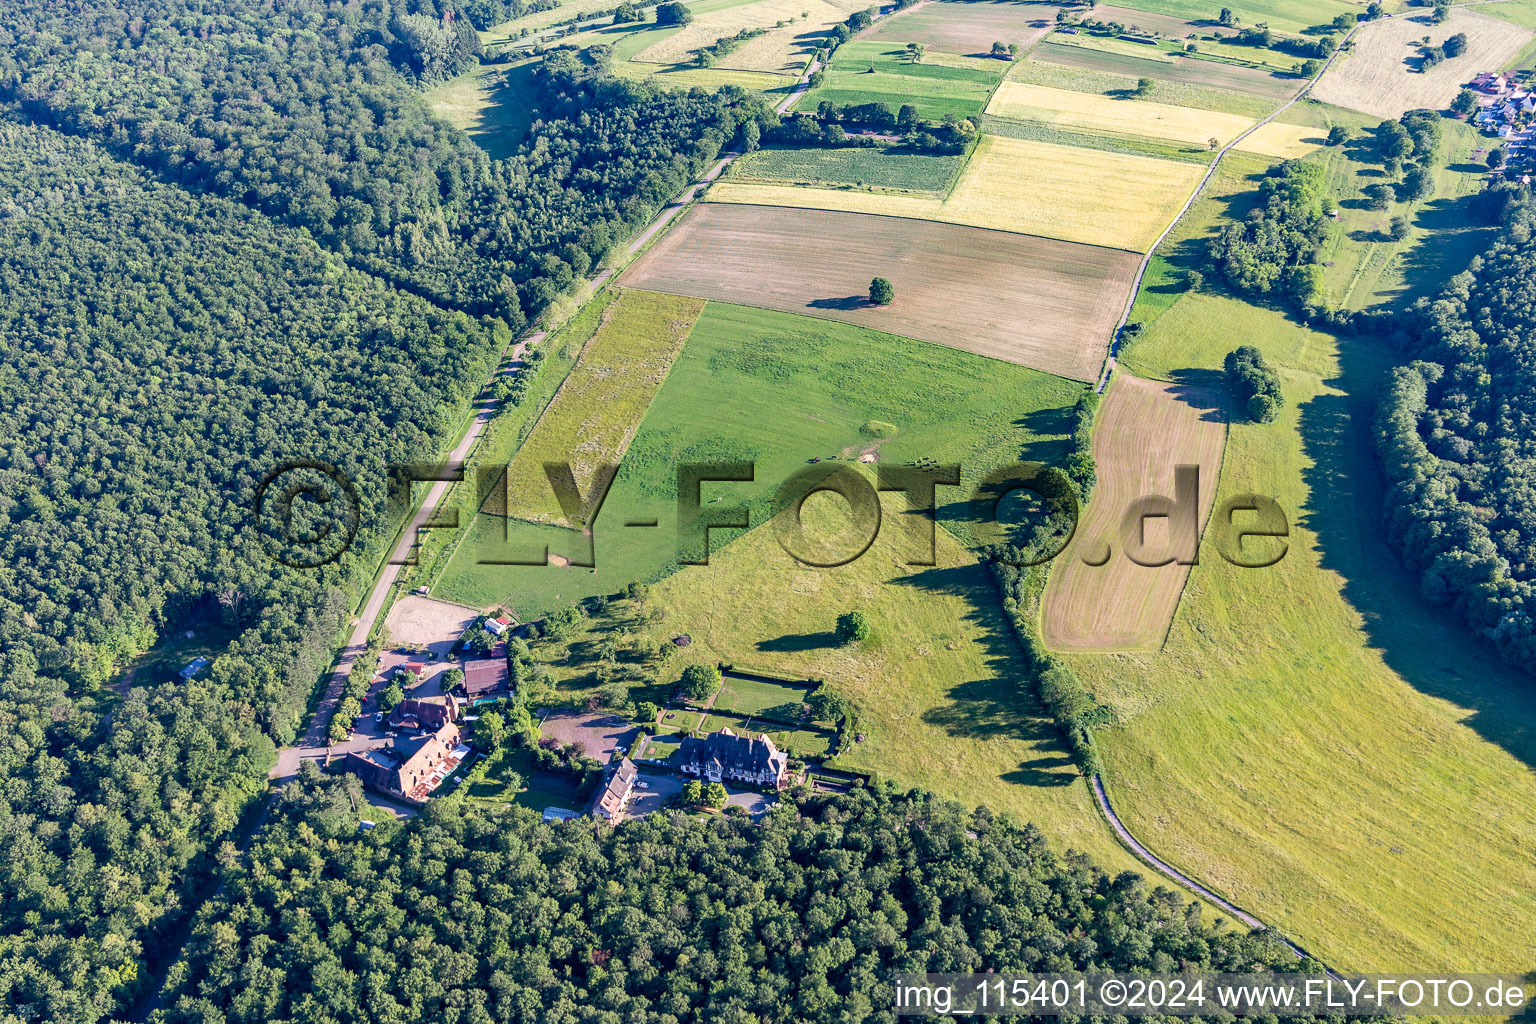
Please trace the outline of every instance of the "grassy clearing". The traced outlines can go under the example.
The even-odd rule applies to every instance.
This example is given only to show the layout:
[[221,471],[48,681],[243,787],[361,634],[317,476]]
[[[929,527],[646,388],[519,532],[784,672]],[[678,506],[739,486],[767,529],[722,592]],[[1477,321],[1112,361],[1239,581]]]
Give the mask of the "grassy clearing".
[[[1394,119],[1408,110],[1419,108],[1442,109],[1448,106],[1466,80],[1479,70],[1501,68],[1533,38],[1531,32],[1483,14],[1465,10],[1454,10],[1445,24],[1432,25],[1429,14],[1378,21],[1361,28],[1355,36],[1353,51],[1334,63],[1315,85],[1312,94],[1317,100]],[[1438,45],[1454,34],[1465,33],[1469,41],[1466,54],[1425,71],[1419,69],[1418,42],[1425,36]]]
[[1010,79],[1000,86],[988,106],[988,114],[1016,119],[1038,121],[1055,127],[1119,136],[1146,137],[1179,143],[1199,144],[1215,138],[1223,146],[1254,125],[1255,118],[1152,101],[1065,90]]
[[742,714],[759,715],[765,714],[770,718],[798,721],[802,704],[811,691],[811,686],[798,687],[758,678],[747,678],[727,672],[724,677],[722,688],[715,702],[716,707],[730,709]]
[[1214,7],[1205,0],[1123,0],[1121,7],[1167,16],[1208,26],[1213,23],[1216,11],[1222,6],[1230,8],[1243,26],[1267,22],[1274,30],[1298,35],[1309,27],[1326,23],[1341,13],[1355,14],[1363,11],[1366,5],[1348,0],[1237,0]]
[[[1015,233],[818,209],[795,209],[792,205],[862,201],[898,209],[940,205],[914,196],[763,185],[724,185],[711,194],[763,200],[770,206],[711,201],[702,205],[625,272],[622,281],[631,286],[754,305],[872,327],[1085,381],[1095,379],[1139,261],[1131,252]],[[895,288],[895,301],[880,307],[867,301],[871,279],[885,276]]]
[[863,37],[871,40],[904,44],[909,41],[925,43],[931,50],[963,55],[986,55],[995,41],[1015,44],[1024,51],[1055,28],[1058,5],[1035,2],[1022,3],[1016,0],[938,0],[899,13],[878,23]]
[[921,153],[859,147],[830,149],[813,145],[809,147],[778,147],[761,150],[744,158],[730,169],[730,179],[735,182],[760,181],[814,186],[827,185],[850,185],[874,189],[939,194],[947,191],[964,163],[963,156]]
[[948,222],[1140,252],[1149,247],[1202,175],[1201,167],[1193,163],[1016,138],[985,135],[949,197],[942,201],[926,197],[874,194],[865,192],[724,183],[711,189],[710,201],[848,211]]
[[1041,634],[1049,648],[1060,651],[1154,650],[1160,647],[1174,616],[1190,567],[1174,563],[1153,567],[1136,564],[1126,556],[1120,518],[1141,497],[1157,494],[1174,496],[1174,468],[1183,465],[1199,466],[1201,486],[1193,523],[1156,519],[1145,524],[1147,550],[1158,558],[1174,550],[1169,539],[1180,529],[1202,530],[1210,514],[1226,431],[1223,393],[1204,387],[1148,381],[1120,373],[1112,382],[1096,420],[1093,438],[1099,480],[1090,503],[1068,548],[1055,560],[1041,604]]
[[1241,491],[1273,495],[1287,511],[1292,530],[1287,556],[1270,570],[1240,569],[1208,554],[1193,571],[1165,648],[1158,654],[1069,655],[1088,687],[1117,708],[1123,725],[1099,733],[1117,808],[1132,830],[1160,855],[1248,905],[1340,969],[1473,968],[1524,970],[1536,957],[1536,828],[1527,810],[1536,800],[1536,696],[1529,678],[1499,665],[1450,618],[1425,606],[1380,536],[1381,487],[1373,454],[1374,389],[1393,357],[1362,337],[1345,344],[1237,300],[1201,294],[1182,298],[1133,349],[1134,363],[1193,380],[1210,379],[1236,341],[1258,345],[1280,370],[1288,403],[1276,424],[1231,427],[1218,499]]
[[483,65],[425,93],[423,99],[434,112],[465,132],[493,159],[502,159],[514,153],[531,124],[537,98],[530,79],[536,60],[508,65]]
[[949,113],[961,118],[979,116],[992,90],[1008,67],[999,61],[995,72],[931,63],[912,64],[906,59],[904,46],[856,39],[838,48],[821,87],[809,91],[795,104],[798,110],[813,110],[823,101],[840,105],[883,102],[895,109],[910,103],[922,118],[937,120]]
[[[1111,872],[1135,867],[1094,811],[1086,788],[1022,680],[1025,670],[989,575],[945,530],[939,529],[936,567],[909,567],[910,553],[899,529],[901,497],[885,494],[886,526],[865,556],[837,569],[813,569],[795,563],[778,547],[771,527],[754,530],[711,557],[711,565],[689,567],[654,587],[647,601],[649,623],[635,627],[660,640],[687,632],[693,642],[668,668],[672,679],[690,662],[743,661],[786,676],[823,678],[860,705],[865,738],[846,758],[846,768],[876,772],[900,785],[921,785],[974,806],[978,803],[1035,823],[1060,845],[1088,852]],[[832,633],[837,615],[851,608],[863,609],[875,625],[876,637],[860,646],[838,647]],[[997,405],[1021,412],[1004,398]]]
[[[851,461],[868,450],[899,464],[922,457],[963,464],[967,488],[989,469],[1020,456],[1050,462],[1063,458],[1067,410],[1081,387],[1056,377],[990,359],[842,324],[750,308],[711,303],[705,309],[632,442],[595,527],[596,571],[576,567],[485,565],[476,563],[508,549],[500,543],[502,519],[480,514],[432,593],[477,607],[504,605],[525,618],[588,595],[615,592],[633,581],[657,578],[672,570],[676,562],[677,466],[684,461],[753,460],[756,482],[704,484],[705,509],[746,503],[756,524],[765,521],[774,491],[811,457]],[[509,547],[526,555],[547,540],[556,554],[584,555],[588,541],[570,530],[512,522]],[[940,489],[941,509],[950,520],[963,513],[962,490]],[[873,420],[896,425],[896,435],[882,440],[864,429]],[[737,530],[715,530],[710,543],[715,551]],[[655,528],[626,528],[629,520],[656,520]]]
[[694,6],[695,18],[689,25],[637,52],[632,59],[645,63],[678,64],[691,61],[698,50],[745,29],[766,29],[766,34],[743,42],[737,49],[719,60],[722,69],[779,73],[800,73],[829,29],[863,6],[859,0],[755,0],[747,3],[735,3],[706,10],[703,5]]
[[[584,525],[591,512],[594,480],[600,463],[618,463],[704,305],[701,301],[654,293],[626,291],[605,308],[600,326],[587,343],[578,362],[505,473],[505,488],[488,499],[484,512],[494,515],[503,509],[512,518],[576,527]],[[570,464],[578,488],[589,500],[575,521],[568,521],[552,491],[543,466],[554,461]]]

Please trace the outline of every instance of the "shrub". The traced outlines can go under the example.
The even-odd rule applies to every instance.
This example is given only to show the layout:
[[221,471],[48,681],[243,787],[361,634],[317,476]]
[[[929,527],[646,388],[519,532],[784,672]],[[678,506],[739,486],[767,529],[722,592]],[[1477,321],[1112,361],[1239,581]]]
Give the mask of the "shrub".
[[683,670],[680,681],[679,689],[683,696],[695,701],[706,701],[721,688],[722,682],[721,672],[717,666],[701,664],[691,664]]
[[894,300],[894,289],[890,281],[882,277],[876,277],[871,282],[869,292],[869,300],[876,305],[888,305]]
[[1255,422],[1266,423],[1273,421],[1284,401],[1278,377],[1256,347],[1244,345],[1228,354],[1224,363],[1228,384],[1250,418]]
[[863,612],[855,610],[840,615],[837,621],[835,633],[839,642],[844,645],[866,641],[872,635],[872,628],[868,618]]

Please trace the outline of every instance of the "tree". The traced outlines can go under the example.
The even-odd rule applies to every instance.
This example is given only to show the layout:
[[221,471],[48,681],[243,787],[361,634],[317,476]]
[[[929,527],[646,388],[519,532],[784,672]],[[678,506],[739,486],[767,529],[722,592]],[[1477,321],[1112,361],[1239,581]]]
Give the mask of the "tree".
[[1325,140],[1325,144],[1331,147],[1335,147],[1343,144],[1349,140],[1351,136],[1350,129],[1344,125],[1333,125],[1329,130],[1328,134]]
[[872,628],[869,619],[862,611],[855,610],[840,615],[837,621],[835,633],[837,640],[845,646],[850,644],[864,642],[872,635]]
[[913,104],[902,104],[897,114],[897,128],[905,133],[919,124],[917,109]]
[[703,802],[708,806],[718,809],[724,807],[729,799],[729,795],[724,785],[718,782],[710,782],[703,790]]
[[683,802],[690,806],[697,806],[703,803],[703,784],[698,780],[690,780],[684,784],[680,795]]
[[657,5],[656,10],[656,20],[658,27],[667,25],[682,26],[689,24],[693,19],[693,14],[684,3],[671,0]]
[[708,701],[722,686],[722,675],[717,665],[691,664],[684,669],[680,679],[679,690],[684,697],[697,702]]
[[618,5],[613,16],[613,25],[643,22],[645,15],[643,9],[633,3],[626,1]]
[[1151,94],[1155,87],[1156,83],[1154,79],[1146,77],[1141,77],[1138,81],[1133,94],[1138,97],[1144,97]]
[[1408,237],[1411,229],[1407,218],[1401,215],[1396,215],[1391,218],[1389,226],[1389,237],[1395,241],[1400,241]]
[[483,742],[485,749],[493,751],[501,748],[507,736],[507,724],[505,719],[501,714],[494,712],[486,712],[480,715],[475,727],[475,737]]
[[1457,33],[1447,38],[1442,46],[1443,52],[1448,59],[1458,57],[1465,53],[1468,47],[1468,39],[1465,33]]
[[1506,158],[1506,152],[1503,146],[1494,146],[1488,152],[1486,158],[1487,166],[1491,169],[1497,170],[1503,166]]
[[1260,423],[1272,422],[1283,404],[1283,396],[1278,376],[1259,350],[1253,346],[1245,345],[1228,354],[1224,362],[1226,378],[1235,396],[1245,409],[1250,419]]
[[654,702],[642,701],[635,704],[635,716],[637,720],[646,723],[654,723],[660,714],[660,708]]
[[1451,108],[1453,112],[1462,117],[1470,117],[1478,111],[1480,105],[1476,94],[1468,89],[1461,89],[1452,104]]
[[1208,149],[1215,152],[1220,146],[1220,140],[1216,137],[1211,137],[1208,141]]
[[1194,292],[1200,291],[1203,287],[1205,282],[1204,276],[1198,269],[1191,269],[1186,272],[1185,277],[1185,282],[1187,290]]
[[378,698],[378,705],[380,710],[386,712],[391,711],[405,699],[403,688],[397,678],[381,692]]
[[1223,7],[1220,11],[1218,19],[1220,25],[1230,27],[1234,26],[1238,23],[1231,8]]
[[574,635],[584,617],[582,609],[577,604],[554,609],[547,614],[543,623],[545,635],[557,641],[563,641]]
[[1414,165],[1408,171],[1397,187],[1398,199],[1404,202],[1414,202],[1426,198],[1434,192],[1434,178],[1429,169],[1421,165]]
[[1441,24],[1449,20],[1451,12],[1451,6],[1447,0],[1438,0],[1435,5],[1431,17],[1431,24]]
[[869,292],[869,300],[872,304],[884,306],[890,304],[894,298],[894,288],[890,281],[882,277],[876,277],[871,282]]

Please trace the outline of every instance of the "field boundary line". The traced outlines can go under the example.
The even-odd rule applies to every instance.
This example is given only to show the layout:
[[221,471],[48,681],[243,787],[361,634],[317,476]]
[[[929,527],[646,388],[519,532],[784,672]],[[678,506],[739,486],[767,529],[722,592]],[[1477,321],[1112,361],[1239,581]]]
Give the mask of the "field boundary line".
[[[1300,960],[1310,959],[1320,963],[1325,962],[1283,934],[1270,928],[1265,922],[1168,863],[1154,854],[1132,834],[1114,810],[1100,775],[1096,774],[1088,779],[1095,804],[1122,844],[1140,860],[1159,874],[1207,900],[1242,923],[1258,931],[1273,932],[1275,938]],[[1324,968],[1330,977],[1337,977],[1334,971],[1324,963]]]

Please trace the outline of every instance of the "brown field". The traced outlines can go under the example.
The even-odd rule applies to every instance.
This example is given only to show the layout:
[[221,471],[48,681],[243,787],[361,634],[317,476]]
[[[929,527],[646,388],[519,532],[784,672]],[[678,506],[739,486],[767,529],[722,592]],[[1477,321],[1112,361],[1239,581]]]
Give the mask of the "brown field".
[[[1025,235],[901,218],[819,210],[709,203],[698,206],[621,276],[623,285],[828,318],[928,341],[1080,380],[1095,378],[1139,260],[1128,252]],[[887,277],[895,287],[895,301],[887,307],[873,307],[865,299],[874,276]]]
[[745,29],[765,29],[767,34],[745,41],[719,61],[717,67],[726,70],[781,73],[801,71],[827,31],[864,6],[863,0],[757,0],[699,14],[689,25],[642,50],[632,59],[639,63],[678,64],[690,62],[698,49]]
[[1055,29],[1058,5],[1027,0],[930,0],[880,22],[861,38],[880,41],[925,43],[934,50],[964,55],[987,55],[994,41],[1017,44],[1024,51]]
[[1226,30],[1213,26],[1198,26],[1178,17],[1110,5],[1098,4],[1085,12],[1084,17],[1105,22],[1117,22],[1144,33],[1154,33],[1173,38],[1183,38],[1191,34],[1213,34],[1225,36],[1238,34],[1236,29]]
[[[1204,528],[1214,496],[1227,432],[1217,397],[1202,389],[1121,375],[1115,378],[1100,410],[1094,432],[1094,453],[1100,479],[1070,545],[1055,562],[1042,602],[1041,627],[1045,643],[1054,650],[1081,652],[1154,650],[1160,647],[1174,618],[1190,567],[1173,563],[1155,568],[1138,565],[1125,556],[1120,520],[1138,499],[1153,494],[1173,496],[1174,467],[1188,463],[1200,466],[1200,483],[1196,530]],[[1148,519],[1146,537],[1149,552],[1168,551],[1169,519]],[[1097,567],[1085,563],[1084,558],[1101,560],[1105,542],[1113,549],[1108,561]]]
[[[1340,59],[1324,74],[1313,89],[1311,98],[1383,117],[1397,118],[1408,110],[1419,108],[1445,109],[1465,82],[1479,71],[1501,68],[1531,40],[1532,32],[1500,20],[1465,10],[1453,10],[1450,19],[1441,25],[1432,25],[1428,14],[1379,21],[1362,27],[1355,37],[1354,51]],[[1437,46],[1456,33],[1465,33],[1469,42],[1467,52],[1426,72],[1419,71],[1420,40],[1427,35]]]
[[1279,99],[1299,89],[1298,80],[1277,76],[1271,72],[1206,60],[1178,58],[1171,62],[1140,59],[1079,46],[1060,45],[1046,40],[1033,53],[1030,60],[1087,70],[1150,78],[1155,80],[1230,90],[1261,97]]

